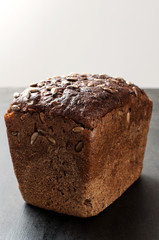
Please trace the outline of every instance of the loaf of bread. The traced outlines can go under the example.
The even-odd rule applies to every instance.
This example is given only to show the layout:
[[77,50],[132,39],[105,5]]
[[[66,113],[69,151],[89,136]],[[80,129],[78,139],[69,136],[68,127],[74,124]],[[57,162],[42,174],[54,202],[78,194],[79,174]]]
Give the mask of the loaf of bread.
[[103,74],[78,74],[72,73],[64,76],[57,76],[32,84],[21,93],[15,93],[13,101],[9,109],[5,115],[5,119],[11,155],[15,172],[21,193],[26,202],[38,207],[80,217],[88,217],[96,215],[107,207],[123,194],[127,188],[135,182],[140,176],[143,165],[144,154],[152,109],[152,102],[148,97],[145,92],[133,84],[121,78],[113,78]]

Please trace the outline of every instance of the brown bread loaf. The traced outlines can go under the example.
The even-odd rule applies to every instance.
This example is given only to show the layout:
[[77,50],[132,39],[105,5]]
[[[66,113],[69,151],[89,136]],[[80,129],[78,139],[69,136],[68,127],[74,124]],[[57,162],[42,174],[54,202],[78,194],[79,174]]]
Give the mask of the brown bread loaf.
[[85,217],[96,215],[107,207],[119,197],[120,197],[125,190],[139,178],[142,169],[144,154],[152,109],[152,102],[148,97],[145,92],[133,84],[121,78],[113,78],[103,74],[72,74],[54,77],[32,84],[21,93],[15,93],[13,101],[8,111],[5,115],[5,119],[11,155],[13,162],[14,170],[19,184],[19,188],[24,199],[28,203],[42,208],[76,216]]

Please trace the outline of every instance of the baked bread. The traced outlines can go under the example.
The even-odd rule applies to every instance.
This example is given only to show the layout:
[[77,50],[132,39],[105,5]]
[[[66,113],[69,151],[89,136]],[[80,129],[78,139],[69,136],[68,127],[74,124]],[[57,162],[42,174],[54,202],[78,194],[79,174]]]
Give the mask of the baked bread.
[[14,170],[19,184],[19,188],[24,199],[28,203],[45,209],[52,210],[62,213],[82,217],[88,217],[96,215],[107,207],[125,192],[125,190],[139,178],[142,169],[144,154],[152,109],[152,102],[148,97],[145,92],[133,84],[121,78],[113,78],[103,74],[72,74],[54,77],[32,84],[21,93],[15,93],[13,101],[8,111],[5,115],[5,120],[6,124],[11,156],[13,161]]

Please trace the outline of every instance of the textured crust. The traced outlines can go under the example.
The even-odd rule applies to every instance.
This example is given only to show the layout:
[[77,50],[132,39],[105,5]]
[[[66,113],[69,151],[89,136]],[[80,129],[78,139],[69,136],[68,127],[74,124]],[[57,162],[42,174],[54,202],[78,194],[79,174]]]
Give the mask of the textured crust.
[[[96,215],[108,206],[120,196],[140,175],[142,168],[147,136],[152,109],[152,102],[143,91],[136,88],[137,94],[130,94],[124,104],[119,104],[114,109],[110,111],[110,104],[108,113],[99,118],[93,115],[93,125],[85,125],[77,123],[82,121],[76,121],[68,116],[54,114],[50,115],[43,111],[41,112],[36,108],[31,111],[11,111],[11,108],[5,115],[9,144],[15,172],[19,185],[20,190],[25,201],[33,205],[50,210],[71,215],[83,217],[87,217]],[[99,110],[100,114],[104,114],[104,110]],[[98,110],[94,109],[97,115]],[[120,96],[120,100],[125,98]],[[88,105],[89,101],[84,104]],[[124,95],[124,88],[122,91]]]
[[128,82],[121,78],[112,78],[107,75],[103,74],[99,75],[100,74],[71,74],[60,77],[53,77],[35,84],[31,84],[31,86],[23,91],[18,97],[14,98],[12,105],[9,111],[16,106],[17,110],[23,112],[34,111],[39,112],[43,112],[48,115],[60,116],[67,117],[86,126],[90,128],[94,127],[94,122],[97,118],[101,118],[109,112],[118,107],[124,106],[126,104],[131,100],[131,96],[139,96],[145,94],[144,91],[139,88],[132,83]]

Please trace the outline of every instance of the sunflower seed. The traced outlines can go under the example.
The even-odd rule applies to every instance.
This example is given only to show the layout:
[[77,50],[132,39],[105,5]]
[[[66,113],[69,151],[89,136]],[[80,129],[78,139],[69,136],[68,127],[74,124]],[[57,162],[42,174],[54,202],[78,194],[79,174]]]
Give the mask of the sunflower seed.
[[49,130],[49,135],[53,135],[53,127],[50,127]]
[[77,81],[79,79],[76,77],[69,76],[71,77],[66,77],[67,81]]
[[124,79],[120,77],[116,77],[117,80],[118,78],[121,82],[125,82],[125,80]]
[[67,85],[71,84],[70,83],[69,81],[65,80],[64,81],[63,79],[62,84]]
[[87,80],[89,78],[80,76],[80,78],[78,79],[83,80]]
[[51,81],[54,85],[57,81],[57,79],[52,79]]
[[100,81],[100,79],[96,78],[94,78],[94,81]]
[[123,111],[119,110],[119,113],[118,111],[119,116],[122,116],[123,115]]
[[82,74],[81,73],[80,77],[87,77],[89,75],[86,73]]
[[90,87],[94,86],[94,83],[93,82],[89,82],[87,86]]
[[36,85],[39,87],[41,87],[45,85],[45,83],[44,82],[40,82]]
[[31,94],[29,90],[25,90],[27,91],[24,91],[23,96],[24,94],[24,98],[25,96],[28,100]]
[[113,93],[113,90],[109,88],[105,87],[102,88],[110,93]]
[[12,111],[19,111],[20,109],[21,108],[17,105],[12,105],[11,108]]
[[31,145],[35,142],[38,136],[38,132],[34,132],[31,137]]
[[77,143],[75,147],[75,151],[78,152],[80,152],[82,150],[83,146],[84,145],[82,141],[81,141]]
[[15,92],[13,95],[14,98],[17,98],[21,95],[17,92]]
[[71,75],[72,77],[76,77],[80,74],[76,73],[72,73]]
[[76,127],[72,129],[73,132],[78,133],[79,133],[85,129],[82,127]]
[[93,78],[97,78],[98,76],[98,74],[93,74],[91,75]]
[[55,76],[54,77],[54,78],[59,79],[61,79],[61,76],[57,76],[59,75]]
[[46,135],[46,131],[45,131],[41,129],[37,129],[38,133],[44,136]]
[[128,112],[127,115],[127,122],[129,125],[130,121],[130,112]]
[[68,88],[78,88],[78,86],[76,85],[69,85]]
[[50,91],[53,87],[54,86],[48,86],[47,85],[46,90]]
[[99,78],[102,79],[104,79],[108,76],[105,74],[99,74]]
[[28,111],[32,113],[37,111],[33,108],[28,108]]
[[32,100],[26,103],[29,105],[33,105],[34,101]]
[[57,92],[57,88],[53,87],[51,90],[52,95],[55,95]]
[[136,96],[138,96],[138,93],[136,87],[132,87],[133,90]]
[[127,81],[125,82],[129,85],[133,84],[129,81]]
[[39,92],[41,90],[37,87],[34,88],[33,86],[31,89],[30,87],[30,92],[32,93]]
[[37,83],[32,83],[31,82],[30,87],[37,87]]
[[105,87],[105,84],[98,84],[97,87],[103,87],[101,88]]
[[42,123],[45,123],[45,116],[43,112],[40,112],[39,116]]
[[119,91],[118,89],[112,89],[112,91],[116,92],[120,92]]
[[17,136],[18,134],[18,132],[11,132],[11,133],[13,136]]
[[52,143],[53,143],[55,146],[56,142],[52,137],[48,136],[47,139]]
[[111,78],[109,80],[113,82],[114,82],[118,83],[119,81],[115,79]]
[[80,74],[74,73],[73,72],[71,73],[66,75],[66,77],[71,77],[69,76],[73,77],[76,77]]

